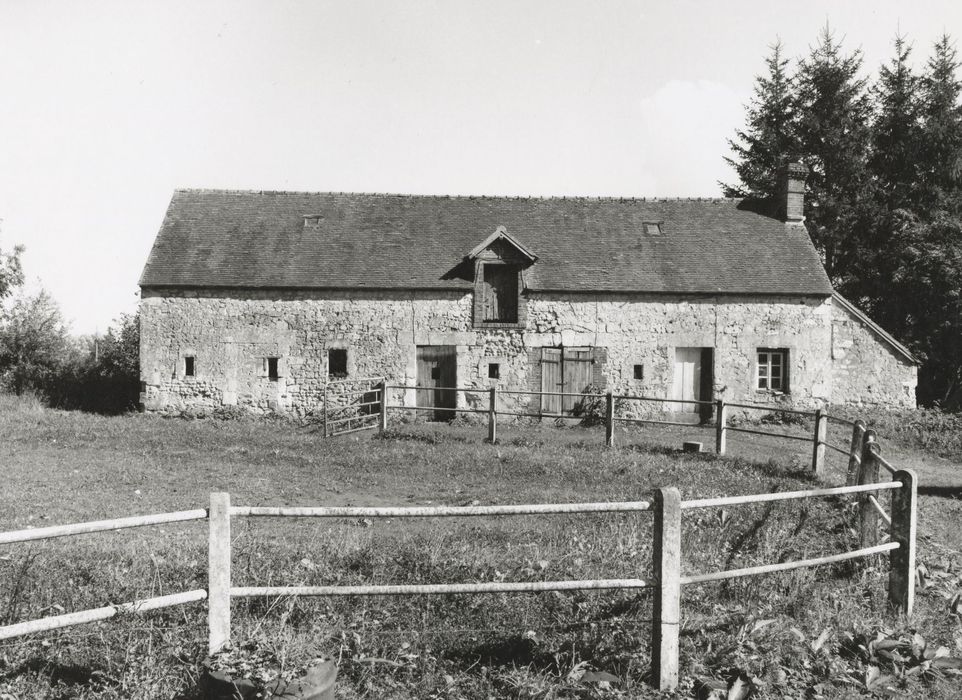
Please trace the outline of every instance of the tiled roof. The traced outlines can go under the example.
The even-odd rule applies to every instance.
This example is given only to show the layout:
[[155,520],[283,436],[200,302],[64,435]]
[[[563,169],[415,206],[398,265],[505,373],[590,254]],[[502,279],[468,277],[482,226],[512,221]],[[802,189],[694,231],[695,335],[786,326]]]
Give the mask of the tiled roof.
[[[140,280],[142,286],[293,288],[471,288],[470,276],[464,274],[464,256],[501,226],[538,259],[524,274],[525,286],[532,290],[831,295],[831,285],[805,230],[757,212],[740,200],[453,197],[369,194],[176,190]],[[645,233],[644,222],[661,222],[661,235]]]

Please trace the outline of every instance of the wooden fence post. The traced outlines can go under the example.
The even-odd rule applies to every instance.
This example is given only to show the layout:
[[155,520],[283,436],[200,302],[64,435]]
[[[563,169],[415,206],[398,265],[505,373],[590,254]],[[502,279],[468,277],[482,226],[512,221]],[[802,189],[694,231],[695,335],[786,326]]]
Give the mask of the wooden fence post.
[[606,395],[606,416],[605,420],[606,436],[606,447],[614,447],[615,410],[615,406],[613,393],[610,390]]
[[230,642],[230,591],[231,581],[230,498],[228,493],[219,492],[210,494],[209,525],[208,617],[209,631],[209,654],[214,655]]
[[913,470],[899,470],[893,476],[893,480],[901,482],[902,488],[892,491],[891,518],[891,539],[899,543],[899,548],[890,552],[889,599],[891,604],[902,611],[907,617],[912,615],[914,606],[916,563],[917,493],[917,477]]
[[497,441],[497,386],[492,386],[489,391],[488,431],[488,441],[494,445]]
[[381,400],[380,401],[379,433],[383,433],[386,431],[388,423],[388,401],[387,384],[386,379],[381,382],[379,387]]
[[[875,458],[880,452],[875,430],[865,430],[862,453],[857,482],[860,485],[878,483],[879,463]],[[869,492],[859,493],[860,547],[864,548],[878,545],[878,513],[869,500]]]
[[864,422],[859,418],[854,424],[852,434],[848,467],[847,472],[846,485],[856,485],[858,477],[864,438],[866,427]]
[[654,526],[652,571],[654,576],[652,647],[652,683],[658,690],[674,690],[678,682],[679,668],[680,583],[681,535],[681,497],[677,488],[661,488],[654,492]]
[[817,476],[821,474],[824,468],[825,450],[826,452],[825,444],[827,433],[827,418],[822,409],[815,410],[815,422],[813,438],[812,469],[813,474]]
[[716,455],[724,455],[727,448],[727,407],[722,399],[716,400]]
[[322,415],[323,421],[323,434],[324,438],[328,438],[328,383],[325,381],[324,387]]

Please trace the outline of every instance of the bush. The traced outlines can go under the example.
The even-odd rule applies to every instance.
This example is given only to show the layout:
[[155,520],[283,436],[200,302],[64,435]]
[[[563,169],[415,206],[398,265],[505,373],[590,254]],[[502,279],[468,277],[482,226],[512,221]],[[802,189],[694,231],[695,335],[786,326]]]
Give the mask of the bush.
[[59,362],[35,385],[50,406],[63,409],[78,410],[107,414],[116,414],[137,409],[140,388],[139,375],[139,320],[137,315],[123,315],[117,328],[110,328],[104,337],[77,341],[70,350],[62,355]]
[[[582,391],[583,397],[575,406],[573,412],[573,416],[581,418],[581,425],[588,427],[605,424],[606,420],[607,402],[605,395],[608,391],[607,387],[591,384]],[[627,401],[620,398],[615,398],[615,416],[623,416],[627,414]]]

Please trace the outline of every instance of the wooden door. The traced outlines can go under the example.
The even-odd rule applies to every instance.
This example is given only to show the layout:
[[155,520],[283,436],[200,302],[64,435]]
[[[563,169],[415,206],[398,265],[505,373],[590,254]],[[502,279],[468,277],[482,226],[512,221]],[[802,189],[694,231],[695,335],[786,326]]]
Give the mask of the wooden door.
[[417,346],[417,386],[426,388],[418,390],[416,399],[418,407],[434,407],[435,411],[422,413],[436,420],[445,421],[453,419],[455,415],[453,410],[456,406],[456,391],[452,390],[456,385],[456,346]]
[[[564,385],[562,371],[562,348],[543,347],[541,361],[541,376],[542,384],[541,391],[546,392],[564,392]],[[562,410],[562,396],[541,395],[541,414],[560,414]]]
[[[672,398],[682,400],[700,400],[702,381],[702,348],[676,348],[674,370]],[[673,412],[688,413],[698,413],[698,406],[694,404],[680,404],[674,403],[670,405]]]
[[[592,361],[590,348],[562,348],[562,372],[564,383],[564,393],[581,393],[591,384],[592,374]],[[582,398],[574,396],[565,396],[563,403],[563,412],[567,414],[573,414],[577,405],[581,404]]]
[[[541,364],[542,392],[580,393],[591,384],[592,374],[592,354],[590,348],[546,347],[542,349]],[[582,399],[576,396],[556,396],[542,395],[541,414],[572,414]]]

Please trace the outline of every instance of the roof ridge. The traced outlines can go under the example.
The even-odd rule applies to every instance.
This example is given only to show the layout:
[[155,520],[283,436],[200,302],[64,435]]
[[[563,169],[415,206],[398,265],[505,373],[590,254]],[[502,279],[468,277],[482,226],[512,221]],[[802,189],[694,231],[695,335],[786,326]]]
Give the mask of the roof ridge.
[[683,202],[736,203],[745,199],[740,197],[686,197],[682,196],[668,197],[617,196],[609,195],[594,196],[588,195],[508,195],[418,194],[394,192],[319,191],[293,190],[236,189],[226,188],[175,188],[175,193],[279,195],[301,196],[306,195],[326,195],[389,198],[394,197],[436,199],[501,200],[529,200],[550,201],[583,200],[603,202]]

